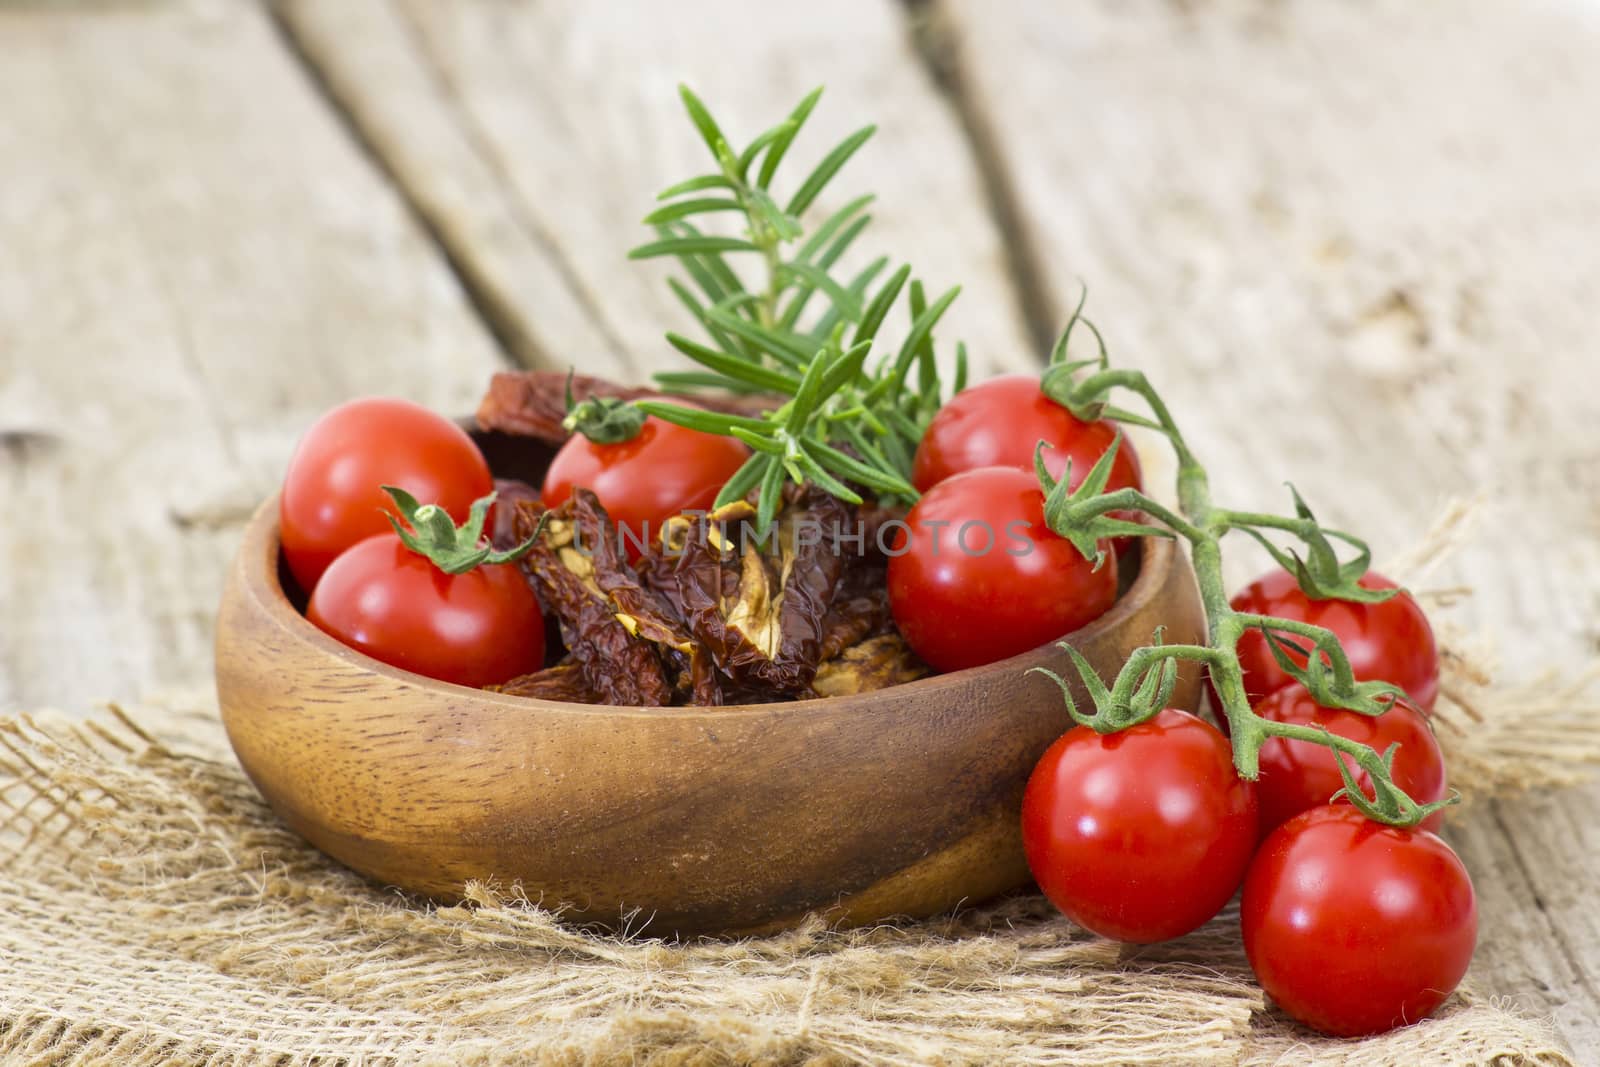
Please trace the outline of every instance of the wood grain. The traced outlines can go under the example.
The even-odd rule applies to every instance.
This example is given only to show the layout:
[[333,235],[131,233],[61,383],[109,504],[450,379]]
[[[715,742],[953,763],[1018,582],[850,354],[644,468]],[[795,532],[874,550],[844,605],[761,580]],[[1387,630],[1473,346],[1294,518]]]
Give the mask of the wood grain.
[[[280,587],[275,503],[269,500],[251,522],[226,588],[217,624],[217,695],[238,760],[289,826],[337,859],[384,884],[454,900],[468,880],[520,885],[530,898],[568,909],[571,917],[658,935],[745,932],[789,926],[814,909],[851,923],[936,914],[1028,883],[1018,817],[1023,789],[1039,754],[1071,724],[1056,684],[1028,669],[1042,665],[1075,680],[1070,658],[1054,645],[986,666],[865,693],[810,702],[672,709],[592,706],[507,696],[440,683],[373,661],[320,632],[295,611]],[[1188,562],[1171,541],[1152,541],[1145,566],[1116,606],[1068,638],[1108,681],[1159,624],[1174,643],[1200,640],[1205,620]],[[1200,679],[1185,671],[1173,698],[1177,706],[1195,708]],[[520,472],[529,467],[506,449],[491,453]],[[1080,707],[1089,697],[1074,680]]]
[[[1407,5],[933,3],[937,46],[959,58],[953,104],[979,139],[975,154],[911,57],[893,3],[864,3],[866,32],[844,35],[836,8],[708,14],[741,33],[685,42],[643,5],[607,26],[603,6],[352,2],[284,7],[303,54],[295,55],[251,3],[12,5],[0,9],[0,159],[0,479],[10,505],[0,536],[0,707],[67,706],[210,686],[209,636],[223,569],[251,505],[272,488],[296,432],[320,409],[355,392],[381,390],[464,411],[496,355],[486,324],[519,359],[646,371],[663,357],[653,340],[670,312],[653,282],[613,290],[606,256],[634,240],[639,204],[619,183],[652,190],[694,150],[665,92],[686,73],[750,127],[826,76],[831,122],[870,112],[907,139],[853,164],[863,182],[895,196],[879,222],[882,247],[911,250],[930,273],[977,282],[956,305],[963,332],[997,357],[1028,349],[1006,260],[1022,260],[1035,331],[1053,331],[1081,276],[1121,359],[1156,371],[1230,500],[1276,506],[1291,475],[1328,517],[1373,535],[1381,554],[1405,547],[1445,493],[1484,485],[1505,492],[1482,538],[1433,582],[1477,585],[1463,617],[1500,635],[1508,676],[1593,658],[1600,641],[1597,380],[1592,331],[1600,166],[1588,103],[1600,97],[1595,22],[1578,3]],[[1599,936],[1584,898],[1600,874],[1590,838],[1600,789],[1491,804],[1451,831],[1477,876],[1486,916],[1478,986],[1555,1016],[1580,1050],[1600,1049]],[[1009,232],[987,224],[975,193],[980,166],[1003,185]],[[617,212],[578,218],[590,180],[604,187]],[[654,167],[645,172],[625,137],[641,122]],[[447,265],[464,276],[488,324],[475,319]],[[1233,554],[1235,579],[1255,569],[1248,553]]]
[[223,575],[250,511],[277,483],[295,437],[322,409],[361,392],[400,394],[449,410],[467,411],[500,356],[425,236],[325,105],[256,5],[0,8],[0,155],[7,171],[0,203],[0,480],[8,505],[0,536],[0,707],[87,710],[94,702],[209,686],[213,618]]
[[[1066,18],[1051,6],[939,4],[935,35],[953,55],[956,92],[1025,231],[1031,283],[1058,321],[1086,278],[1091,308],[1121,362],[1146,369],[1177,410],[1223,501],[1281,507],[1290,477],[1325,519],[1370,535],[1381,560],[1415,540],[1445,496],[1486,491],[1491,499],[1478,536],[1432,578],[1433,584],[1476,587],[1456,621],[1489,630],[1500,641],[1508,679],[1526,678],[1548,662],[1575,673],[1595,658],[1600,587],[1600,366],[1593,349],[1593,294],[1600,289],[1600,253],[1575,237],[1600,227],[1600,155],[1586,134],[1600,90],[1600,25],[1575,2],[1511,9],[1490,3],[1453,4],[1448,20],[1423,5],[1081,4]],[[1583,974],[1600,972],[1600,945],[1587,902],[1568,888],[1600,882],[1600,854],[1555,827],[1592,824],[1600,786],[1531,801],[1495,803],[1496,822],[1469,821],[1453,832],[1486,900],[1480,986],[1555,1015],[1578,1048],[1600,1048],[1600,1006]],[[1229,561],[1236,583],[1263,565],[1259,553],[1234,551]]]
[[[602,4],[438,4],[420,0],[374,0],[332,5],[289,0],[279,6],[287,25],[447,243],[487,288],[519,297],[509,316],[529,360],[633,380],[673,359],[660,338],[665,327],[684,328],[686,314],[663,285],[664,265],[624,261],[625,250],[652,236],[639,222],[661,187],[709,168],[705,152],[676,99],[678,82],[692,83],[737,140],[747,139],[786,115],[805,93],[821,83],[829,88],[785,166],[792,184],[836,141],[867,120],[880,123],[877,136],[850,164],[816,208],[818,217],[867,190],[879,197],[857,263],[885,251],[911,261],[934,289],[961,282],[965,288],[941,331],[946,356],[965,337],[979,372],[1032,365],[1039,357],[1027,340],[1004,269],[1005,248],[987,213],[979,176],[958,127],[912,51],[899,8],[890,0],[824,0],[804,5],[757,5],[728,0],[667,7],[644,0]],[[534,285],[516,276],[523,263],[552,258],[563,277],[562,285]],[[588,310],[606,340],[564,333],[572,300]]]

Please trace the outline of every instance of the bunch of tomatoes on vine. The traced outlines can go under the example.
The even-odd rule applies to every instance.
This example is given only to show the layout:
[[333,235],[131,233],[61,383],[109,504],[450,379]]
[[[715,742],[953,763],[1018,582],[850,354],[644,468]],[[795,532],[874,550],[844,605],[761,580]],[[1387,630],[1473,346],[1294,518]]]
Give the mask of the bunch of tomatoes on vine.
[[[1369,568],[1369,549],[1354,535],[1322,526],[1297,492],[1286,516],[1222,508],[1164,400],[1141,372],[1113,367],[1080,302],[1044,370],[967,385],[963,348],[948,392],[934,355],[934,330],[959,290],[930,297],[909,269],[878,258],[847,279],[832,272],[869,219],[870,196],[848,201],[808,233],[800,219],[873,128],[858,131],[831,150],[783,204],[771,192],[774,174],[818,98],[814,92],[785,120],[736,152],[701,102],[685,89],[684,104],[714,158],[714,169],[669,188],[647,220],[657,237],[633,255],[676,258],[690,282],[670,282],[705,337],[667,336],[696,368],[657,375],[661,393],[569,398],[564,440],[535,494],[550,508],[587,490],[617,525],[646,539],[678,515],[746,504],[768,525],[803,486],[901,518],[883,574],[895,632],[935,672],[990,664],[1058,640],[1104,613],[1118,597],[1118,573],[1147,538],[1186,542],[1207,618],[1203,642],[1168,645],[1157,631],[1114,678],[1101,678],[1068,642],[1076,680],[1053,675],[1075,725],[1043,753],[1021,799],[1021,837],[1038,887],[1066,915],[1097,935],[1140,944],[1180,937],[1214,918],[1238,892],[1243,946],[1262,987],[1290,1015],[1330,1035],[1369,1034],[1426,1018],[1460,982],[1476,944],[1476,900],[1464,865],[1434,831],[1452,797],[1429,718],[1439,688],[1439,658],[1428,621],[1412,596]],[[315,625],[376,658],[447,681],[483,687],[540,669],[547,646],[540,602],[515,561],[538,539],[495,543],[495,483],[473,440],[451,422],[403,401],[365,399],[329,412],[298,447],[281,496],[282,549]],[[1174,506],[1146,493],[1139,459],[1122,433],[1139,425],[1170,446],[1178,464]],[[1223,587],[1221,543],[1232,532],[1255,539],[1273,556],[1275,568],[1230,597]],[[1170,705],[1181,664],[1205,674],[1212,720]],[[902,343],[885,347],[878,332],[894,306],[909,309]],[[765,284],[747,287],[728,259],[744,253],[765,266]],[[742,221],[739,235],[704,233],[693,220],[723,212]],[[1067,344],[1075,328],[1090,330],[1098,354],[1074,359]]]

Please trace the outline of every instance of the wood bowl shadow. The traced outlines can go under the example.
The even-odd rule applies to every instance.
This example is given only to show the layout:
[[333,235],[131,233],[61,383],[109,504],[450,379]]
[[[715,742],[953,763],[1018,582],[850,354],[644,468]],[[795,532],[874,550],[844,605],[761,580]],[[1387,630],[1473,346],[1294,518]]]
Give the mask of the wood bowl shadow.
[[[1017,818],[1027,777],[1043,750],[1071,724],[1056,684],[1029,668],[1048,667],[1072,681],[1081,707],[1089,705],[1065,652],[1051,645],[996,663],[863,694],[785,703],[705,708],[646,708],[570,704],[494,694],[433,680],[380,663],[321,633],[292,604],[281,574],[275,498],[254,514],[226,584],[217,624],[216,677],[223,722],[242,767],[285,823],[317,848],[378,883],[443,900],[458,899],[469,879],[513,886],[576,921],[663,935],[752,933],[789,926],[815,910],[842,924],[932,915],[1028,884]],[[1170,539],[1145,542],[1137,574],[1105,616],[1066,636],[1107,681],[1160,625],[1169,644],[1203,640],[1204,616],[1188,560]],[[479,435],[496,475],[537,481],[549,452],[514,438]],[[1185,670],[1172,704],[1194,709],[1200,678]]]

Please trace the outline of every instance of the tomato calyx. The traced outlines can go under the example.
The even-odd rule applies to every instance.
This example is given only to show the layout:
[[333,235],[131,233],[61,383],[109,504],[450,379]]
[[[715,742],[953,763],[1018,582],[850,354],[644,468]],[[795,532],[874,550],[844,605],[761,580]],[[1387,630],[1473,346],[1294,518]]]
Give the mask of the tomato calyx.
[[[1459,795],[1453,791],[1441,800],[1428,803],[1418,803],[1394,783],[1392,772],[1394,758],[1400,747],[1398,742],[1389,745],[1379,757],[1385,772],[1382,776],[1368,775],[1374,794],[1370,799],[1346,760],[1340,759],[1335,762],[1344,785],[1329,801],[1345,800],[1371,820],[1393,826],[1416,826],[1433,814],[1459,802]],[[1312,728],[1329,739],[1334,735],[1321,725]],[[1280,732],[1276,736],[1291,736]],[[1280,727],[1289,724],[1273,724]]]
[[1093,716],[1080,712],[1068,682],[1053,670],[1041,667],[1030,668],[1029,673],[1039,673],[1053,680],[1060,690],[1069,715],[1077,724],[1088,727],[1101,734],[1115,733],[1143,723],[1168,708],[1176,685],[1178,660],[1192,646],[1166,646],[1162,644],[1163,628],[1158,627],[1153,634],[1152,645],[1136,650],[1112,686],[1108,688],[1088,660],[1070,642],[1059,642],[1057,646],[1067,652],[1095,706]]
[[492,492],[476,500],[471,506],[467,521],[458,528],[446,510],[431,504],[424,505],[404,489],[392,486],[382,486],[400,512],[400,517],[391,514],[387,516],[397,535],[407,549],[426,558],[445,574],[460,575],[486,564],[491,565],[515,561],[532,550],[543,530],[545,517],[541,516],[539,525],[525,541],[509,550],[498,551],[484,538],[483,531],[490,506],[494,503],[497,494]]
[[572,386],[574,372],[569,372],[566,389],[566,415],[561,426],[570,433],[580,434],[595,444],[615,444],[625,442],[637,437],[647,417],[645,412],[621,398],[606,396],[592,396],[580,402],[575,402]]
[[[1081,315],[1088,295],[1086,285],[1080,290],[1080,298],[1055,344],[1047,367],[1041,378],[1040,388],[1043,394],[1081,420],[1090,421],[1104,417],[1108,403],[1103,397],[1085,398],[1075,388],[1078,373],[1088,367],[1095,366],[1103,370],[1109,367],[1109,357],[1103,337],[1093,323]],[[1099,356],[1093,359],[1072,361],[1068,359],[1068,347],[1073,330],[1080,322],[1091,332],[1098,346]]]
[[[1293,680],[1303,685],[1317,702],[1327,707],[1355,711],[1362,714],[1374,716],[1385,713],[1396,701],[1416,702],[1399,686],[1383,680],[1358,681],[1351,671],[1339,671],[1320,655],[1307,655],[1307,649],[1296,643],[1285,640],[1278,631],[1288,629],[1289,620],[1271,620],[1263,623],[1261,630],[1269,650],[1281,669]],[[1302,668],[1288,653],[1290,649],[1302,654],[1307,662]],[[1306,625],[1305,630],[1316,629]]]
[[[1367,604],[1384,602],[1401,593],[1399,588],[1361,586],[1360,580],[1369,570],[1371,555],[1369,545],[1353,535],[1322,526],[1293,485],[1289,483],[1295,510],[1295,518],[1235,512],[1230,515],[1230,525],[1242,530],[1264,547],[1277,563],[1294,576],[1301,590],[1312,600],[1334,599]],[[1262,533],[1263,527],[1289,532],[1306,546],[1304,558],[1294,548],[1280,548]],[[1356,549],[1356,555],[1347,561],[1340,561],[1330,539],[1339,541]]]
[[1149,536],[1173,538],[1177,535],[1171,530],[1118,518],[1108,513],[1114,510],[1135,508],[1181,526],[1189,525],[1137,489],[1127,488],[1105,492],[1122,439],[1120,432],[1075,490],[1070,488],[1072,471],[1070,458],[1059,481],[1050,475],[1043,456],[1049,442],[1040,440],[1034,449],[1034,469],[1046,497],[1044,516],[1050,529],[1070,542],[1098,569],[1105,561],[1105,543],[1109,538]]

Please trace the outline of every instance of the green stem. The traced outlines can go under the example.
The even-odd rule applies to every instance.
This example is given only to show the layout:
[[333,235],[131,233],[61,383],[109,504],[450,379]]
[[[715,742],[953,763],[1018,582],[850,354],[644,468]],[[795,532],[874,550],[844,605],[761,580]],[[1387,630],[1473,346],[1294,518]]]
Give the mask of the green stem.
[[755,299],[757,323],[770,330],[778,321],[778,307],[783,287],[781,277],[783,262],[781,254],[782,237],[764,219],[755,205],[751,186],[741,174],[737,164],[730,156],[720,160],[723,174],[731,184],[734,195],[750,224],[750,240],[762,253],[767,275],[766,290]]
[[1249,613],[1236,613],[1235,617],[1244,628],[1255,628],[1290,634],[1305,638],[1312,642],[1313,649],[1327,657],[1330,667],[1334,673],[1334,683],[1336,687],[1352,688],[1355,682],[1353,669],[1336,634],[1325,628],[1300,621]]
[[1123,489],[1066,505],[1064,517],[1070,532],[1083,532],[1092,520],[1114,510],[1138,510],[1166,525],[1190,544],[1192,563],[1207,621],[1207,645],[1150,646],[1133,652],[1109,690],[1098,684],[1089,686],[1097,695],[1096,729],[1120,729],[1159,710],[1136,699],[1136,692],[1152,671],[1179,659],[1205,663],[1229,727],[1236,769],[1246,780],[1258,777],[1261,745],[1273,737],[1321,744],[1351,759],[1367,776],[1374,794],[1368,799],[1341,758],[1340,767],[1351,803],[1369,817],[1393,825],[1412,826],[1444,803],[1419,805],[1393,783],[1385,758],[1368,746],[1316,727],[1274,722],[1257,716],[1250,706],[1237,653],[1237,642],[1251,629],[1294,635],[1309,640],[1307,679],[1318,684],[1314,696],[1369,714],[1382,713],[1394,688],[1378,683],[1357,683],[1347,656],[1334,632],[1305,622],[1234,611],[1223,580],[1221,540],[1231,529],[1253,527],[1286,531],[1312,544],[1329,535],[1354,540],[1321,528],[1296,496],[1299,518],[1226,510],[1213,505],[1207,473],[1188,446],[1169,409],[1141,371],[1106,368],[1102,357],[1101,368],[1070,384],[1062,380],[1066,368],[1058,369],[1048,391],[1080,418],[1098,418],[1119,410],[1108,408],[1107,397],[1114,389],[1125,389],[1143,398],[1155,419],[1139,421],[1161,432],[1170,442],[1177,460],[1178,513],[1135,490]]
[[768,285],[765,293],[757,306],[758,320],[764,327],[772,328],[778,318],[778,305],[782,290],[780,276],[782,261],[777,241],[775,238],[770,245],[762,244],[762,249],[768,272]]
[[1202,536],[1202,531],[1180,515],[1138,490],[1129,487],[1100,495],[1073,507],[1074,517],[1092,518],[1115,511],[1140,511],[1160,521],[1185,538],[1192,541]]
[[1319,527],[1315,521],[1267,513],[1245,512],[1232,510],[1218,509],[1216,514],[1229,528],[1252,527],[1275,529],[1291,533],[1303,539]]

